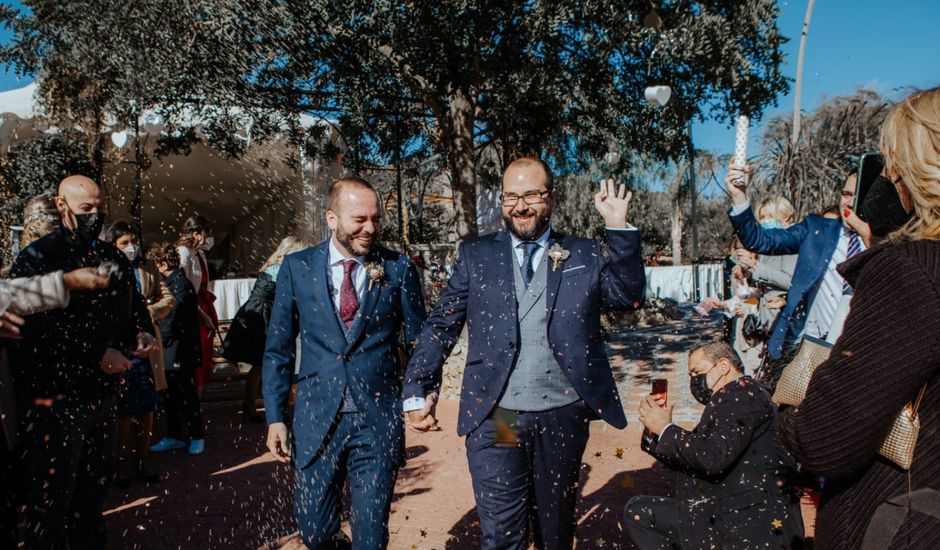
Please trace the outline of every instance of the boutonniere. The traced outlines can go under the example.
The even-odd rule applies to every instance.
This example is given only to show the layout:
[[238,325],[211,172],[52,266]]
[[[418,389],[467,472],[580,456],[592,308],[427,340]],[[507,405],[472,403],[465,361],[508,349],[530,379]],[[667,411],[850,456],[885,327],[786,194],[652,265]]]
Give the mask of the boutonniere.
[[568,259],[570,256],[570,251],[564,248],[556,242],[549,249],[548,256],[553,262],[553,271],[557,270],[561,262]]
[[384,267],[380,263],[374,262],[370,262],[365,265],[365,269],[369,279],[369,283],[368,290],[371,291],[374,284],[380,281],[385,275]]

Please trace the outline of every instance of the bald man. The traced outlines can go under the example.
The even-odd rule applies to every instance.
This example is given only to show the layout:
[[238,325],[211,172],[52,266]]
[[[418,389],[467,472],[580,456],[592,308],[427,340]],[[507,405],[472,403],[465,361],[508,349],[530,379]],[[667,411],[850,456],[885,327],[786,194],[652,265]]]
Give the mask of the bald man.
[[[351,500],[350,515],[353,548],[377,550],[387,546],[389,512],[398,468],[404,463],[404,436],[401,377],[404,371],[398,348],[403,340],[409,352],[419,334],[426,314],[419,276],[409,257],[379,245],[382,212],[376,192],[366,180],[345,177],[331,185],[326,219],[332,236],[317,246],[286,256],[278,275],[263,364],[263,389],[268,428],[267,448],[280,460],[293,463],[296,472],[295,513],[302,539],[309,549],[341,548],[350,546],[340,532],[342,501],[347,478]],[[298,389],[293,418],[294,447],[289,446],[285,410],[294,372],[296,343],[299,335],[302,356],[296,380]]]
[[106,213],[99,185],[85,176],[69,176],[60,182],[55,200],[62,226],[31,244],[18,255],[11,270],[11,277],[23,277],[109,264],[114,267],[106,289],[72,293],[67,307],[30,316],[22,329],[23,339],[16,344],[11,354],[19,418],[22,477],[28,485],[26,548],[104,548],[105,532],[101,511],[109,487],[115,459],[115,404],[121,373],[128,368],[130,355],[145,356],[154,346],[150,316],[136,284],[132,266],[123,253],[98,238]]

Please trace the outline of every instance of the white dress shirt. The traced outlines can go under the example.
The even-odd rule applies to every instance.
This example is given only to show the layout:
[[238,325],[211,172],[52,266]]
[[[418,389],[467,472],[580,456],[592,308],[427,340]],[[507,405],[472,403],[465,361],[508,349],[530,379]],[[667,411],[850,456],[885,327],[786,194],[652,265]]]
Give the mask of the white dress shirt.
[[332,237],[329,242],[329,249],[328,264],[330,272],[330,283],[329,288],[332,300],[336,311],[340,311],[340,296],[342,284],[344,276],[344,269],[343,262],[347,260],[355,260],[358,264],[351,273],[359,305],[361,305],[365,295],[367,275],[364,262],[365,258],[361,256],[350,258],[345,257],[339,250]]
[[[840,234],[837,246],[831,258],[809,311],[803,334],[822,339],[829,333],[843,297],[843,278],[836,269],[839,264],[846,261],[850,236],[849,231],[843,227]],[[859,236],[860,253],[867,249]]]

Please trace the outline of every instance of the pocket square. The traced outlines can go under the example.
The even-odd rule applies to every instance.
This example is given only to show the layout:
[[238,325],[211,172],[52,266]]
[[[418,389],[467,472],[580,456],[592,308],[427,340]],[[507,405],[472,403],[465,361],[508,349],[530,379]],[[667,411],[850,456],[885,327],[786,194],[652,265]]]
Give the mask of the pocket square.
[[578,270],[583,269],[587,266],[583,265],[579,265],[581,266],[577,266],[569,268],[563,270],[563,274]]

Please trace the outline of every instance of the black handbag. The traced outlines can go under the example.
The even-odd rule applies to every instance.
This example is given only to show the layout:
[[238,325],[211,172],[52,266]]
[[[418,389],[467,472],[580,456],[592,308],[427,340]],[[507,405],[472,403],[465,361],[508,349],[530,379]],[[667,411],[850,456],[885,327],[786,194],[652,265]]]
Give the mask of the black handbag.
[[742,329],[742,335],[748,340],[761,342],[765,342],[769,336],[768,331],[763,328],[756,314],[750,313],[744,317]]

